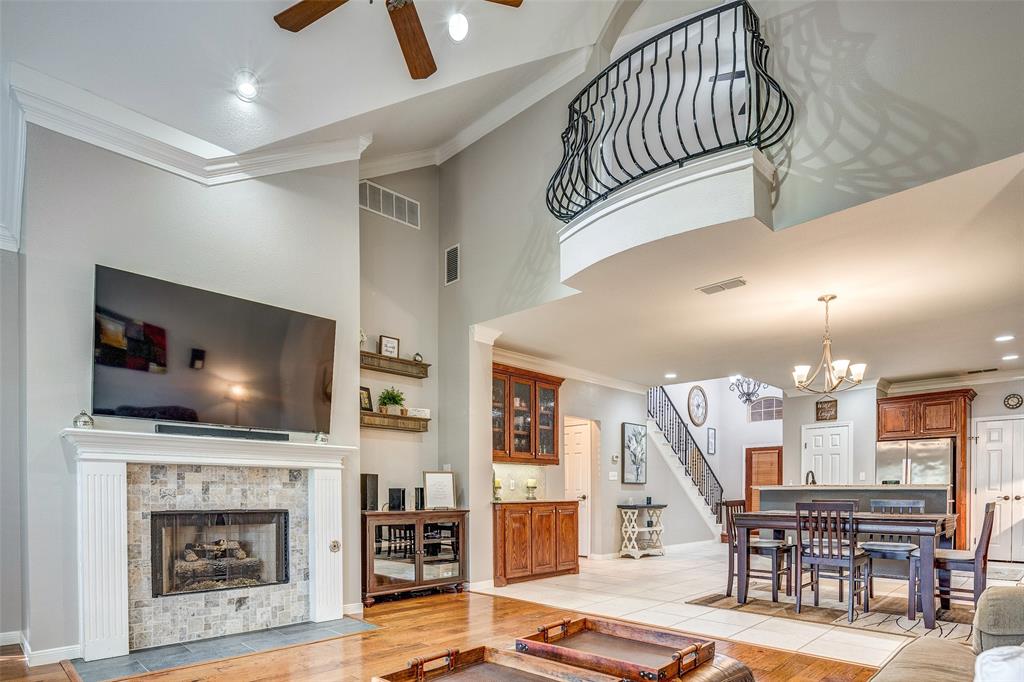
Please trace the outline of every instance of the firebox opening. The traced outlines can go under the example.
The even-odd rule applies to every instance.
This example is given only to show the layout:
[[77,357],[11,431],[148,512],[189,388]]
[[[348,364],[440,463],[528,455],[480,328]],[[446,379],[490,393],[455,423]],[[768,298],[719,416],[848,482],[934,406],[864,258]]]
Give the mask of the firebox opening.
[[214,511],[191,511],[151,512],[152,587],[154,597],[216,590],[254,587],[288,582],[288,510],[218,510]]

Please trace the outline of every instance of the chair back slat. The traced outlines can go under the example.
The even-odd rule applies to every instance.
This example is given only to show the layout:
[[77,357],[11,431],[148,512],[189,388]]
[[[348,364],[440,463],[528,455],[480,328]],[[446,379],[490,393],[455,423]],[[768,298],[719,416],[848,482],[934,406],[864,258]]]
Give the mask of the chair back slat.
[[[807,503],[796,503],[796,523],[801,535],[802,553],[821,559],[841,560],[844,556],[844,541],[849,545],[847,551],[853,553],[856,548],[856,537],[853,518],[856,505],[855,501],[818,501]],[[806,533],[806,544],[803,538]]]
[[734,549],[736,548],[738,540],[734,517],[736,513],[740,513],[745,511],[745,500],[727,500],[720,503],[724,511],[726,526],[726,530],[730,547]]
[[979,536],[975,554],[975,570],[983,570],[987,563],[987,555],[993,528],[996,502],[988,502],[985,506],[982,528]]
[[[874,499],[870,500],[870,510],[873,512],[902,515],[909,514],[919,514],[924,513],[925,501],[918,499],[889,500]],[[912,543],[913,537],[893,534],[879,534],[877,539],[884,542]],[[872,533],[868,539],[876,539]]]

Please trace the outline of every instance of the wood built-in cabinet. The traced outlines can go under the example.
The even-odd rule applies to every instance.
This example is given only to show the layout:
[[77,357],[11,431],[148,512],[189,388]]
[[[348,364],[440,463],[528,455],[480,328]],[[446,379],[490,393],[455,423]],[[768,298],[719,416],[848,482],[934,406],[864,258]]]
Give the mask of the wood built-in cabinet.
[[565,573],[578,573],[578,503],[574,501],[538,502],[523,502],[494,503],[494,584],[499,587],[511,583]]
[[948,437],[954,439],[955,466],[954,479],[955,511],[958,515],[955,546],[959,549],[967,549],[970,525],[970,497],[968,459],[969,428],[972,401],[977,395],[973,389],[969,388],[938,392],[908,395],[879,399],[877,403],[877,440],[882,441]]
[[468,510],[422,510],[418,511],[362,511],[362,583],[363,602],[368,608],[379,596],[434,588],[460,590],[468,577],[466,544],[467,532],[466,525]]
[[492,458],[494,462],[544,464],[559,464],[558,414],[558,390],[564,379],[500,364],[494,364],[492,378]]

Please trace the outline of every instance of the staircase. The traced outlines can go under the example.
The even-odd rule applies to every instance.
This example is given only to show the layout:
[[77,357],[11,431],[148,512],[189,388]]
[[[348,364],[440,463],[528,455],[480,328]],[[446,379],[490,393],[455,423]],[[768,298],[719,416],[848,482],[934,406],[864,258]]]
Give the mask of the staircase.
[[674,455],[685,474],[696,490],[698,499],[702,500],[719,526],[722,524],[721,507],[724,492],[722,486],[709,465],[702,451],[664,388],[659,386],[648,390],[648,414]]

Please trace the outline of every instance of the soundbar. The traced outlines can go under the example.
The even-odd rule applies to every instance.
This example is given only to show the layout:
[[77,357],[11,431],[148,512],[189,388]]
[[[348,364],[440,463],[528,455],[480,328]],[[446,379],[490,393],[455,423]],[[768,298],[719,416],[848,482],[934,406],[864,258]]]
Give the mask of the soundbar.
[[162,433],[182,435],[216,437],[274,441],[290,441],[290,433],[254,430],[182,425],[178,424],[167,424],[157,423],[156,428],[156,433]]

